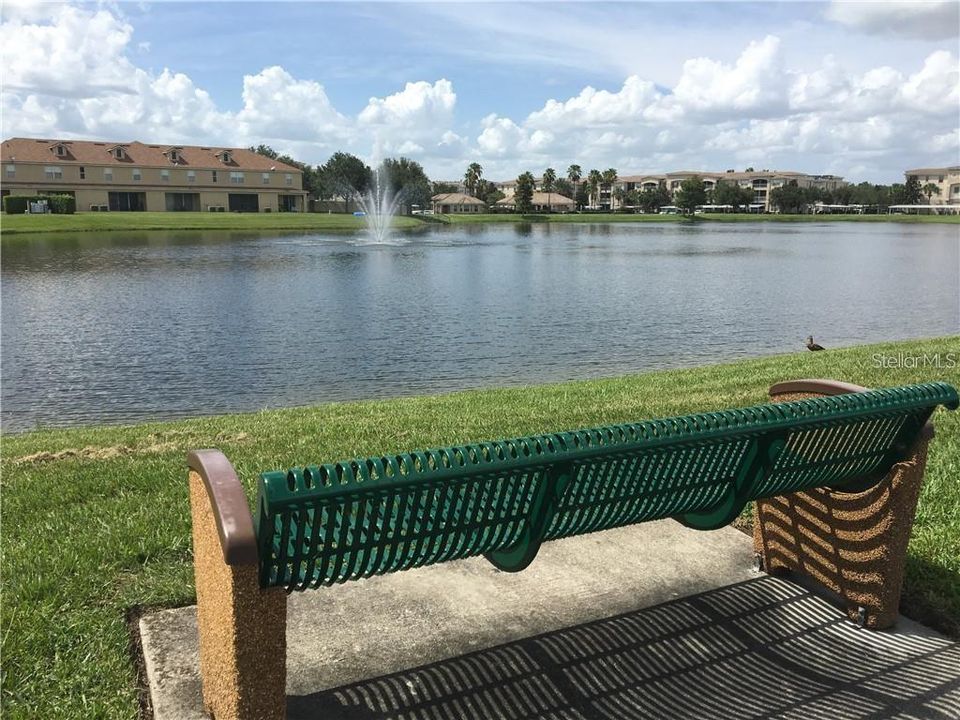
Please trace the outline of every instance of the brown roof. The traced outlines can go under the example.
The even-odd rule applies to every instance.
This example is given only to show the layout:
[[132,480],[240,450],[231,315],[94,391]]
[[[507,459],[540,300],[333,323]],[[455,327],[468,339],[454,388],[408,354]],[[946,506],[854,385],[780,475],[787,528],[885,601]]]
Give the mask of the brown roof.
[[[573,205],[575,204],[573,200],[557,193],[547,193],[538,191],[533,193],[532,204],[541,206],[548,205],[558,206]],[[513,196],[501,200],[496,203],[498,205],[516,205],[516,198]]]
[[919,174],[928,175],[936,175],[960,172],[960,166],[949,166],[951,167],[931,168],[922,168],[906,170],[904,175],[921,175]]
[[432,197],[433,203],[448,204],[485,204],[483,201],[469,195],[462,193],[442,193]]
[[[260,171],[302,172],[297,168],[243,148],[210,147],[162,144],[146,144],[136,141],[127,143],[47,139],[14,138],[4,141],[0,147],[0,156],[3,162],[15,161],[19,162],[126,166],[139,167],[169,167],[174,164],[164,153],[176,148],[179,157],[176,166],[200,169],[224,169]],[[225,150],[230,151],[231,163],[224,163],[216,156]],[[118,146],[124,148],[125,156],[122,160],[117,158],[110,151]],[[66,151],[66,155],[56,155],[56,148],[60,144]]]
[[665,175],[661,174],[647,174],[645,175],[630,175],[618,176],[618,182],[632,182],[634,183],[646,181],[658,181],[665,178]]

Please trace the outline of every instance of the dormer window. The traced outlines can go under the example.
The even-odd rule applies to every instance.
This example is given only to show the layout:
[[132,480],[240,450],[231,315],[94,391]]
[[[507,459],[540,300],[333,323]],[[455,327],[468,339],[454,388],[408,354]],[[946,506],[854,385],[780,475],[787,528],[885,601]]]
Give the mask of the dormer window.
[[164,154],[168,159],[172,163],[177,164],[181,159],[181,152],[182,148],[178,147],[172,147],[166,150]]
[[232,163],[232,155],[229,150],[222,150],[215,155],[220,159],[222,163],[227,164]]
[[56,156],[60,157],[64,157],[68,155],[68,150],[66,146],[62,143],[58,143],[51,146],[50,149]]
[[117,145],[107,148],[112,157],[118,160],[122,160],[125,159],[126,155],[124,148],[125,147]]

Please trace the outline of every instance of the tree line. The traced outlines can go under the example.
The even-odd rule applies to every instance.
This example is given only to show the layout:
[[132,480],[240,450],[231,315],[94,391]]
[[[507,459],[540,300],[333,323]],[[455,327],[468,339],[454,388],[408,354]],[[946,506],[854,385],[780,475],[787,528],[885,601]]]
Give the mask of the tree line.
[[[584,172],[579,164],[571,164],[562,178],[553,167],[545,168],[539,186],[544,193],[555,193],[574,200],[578,210],[586,207],[603,191],[608,191],[620,207],[655,214],[661,207],[674,205],[690,214],[700,205],[729,205],[735,210],[747,209],[754,201],[754,189],[721,179],[711,188],[705,188],[701,177],[693,176],[683,181],[674,195],[662,180],[653,188],[627,190],[622,187],[614,187],[618,177],[616,168]],[[915,176],[902,183],[884,185],[865,182],[829,189],[799,186],[795,179],[782,186],[770,189],[770,205],[785,213],[802,212],[812,204],[863,205],[882,209],[899,204],[916,204],[940,194],[940,188],[932,182],[922,186]],[[355,155],[337,151],[323,165],[309,166],[262,144],[249,150],[301,169],[303,176],[303,189],[313,196],[323,199],[344,197],[349,212],[353,193],[365,194],[374,183],[374,170]],[[393,192],[398,194],[403,211],[409,213],[414,206],[428,207],[434,194],[459,192],[460,183],[431,182],[420,163],[405,157],[385,159],[378,168]],[[492,207],[505,196],[495,183],[483,178],[483,167],[474,161],[467,168],[461,184],[467,193]],[[529,170],[517,176],[514,197],[515,210],[521,213],[532,213],[536,179]]]
[[[312,166],[295,160],[287,155],[281,155],[269,146],[261,144],[249,150],[299,168],[302,173],[303,189],[313,196],[322,199],[343,198],[348,212],[356,195],[366,195],[374,186],[375,171],[358,157],[347,152],[336,152],[322,165]],[[398,199],[398,205],[402,211],[409,214],[414,206],[427,207],[435,191],[422,166],[417,162],[405,157],[384,159],[378,169],[381,176]]]

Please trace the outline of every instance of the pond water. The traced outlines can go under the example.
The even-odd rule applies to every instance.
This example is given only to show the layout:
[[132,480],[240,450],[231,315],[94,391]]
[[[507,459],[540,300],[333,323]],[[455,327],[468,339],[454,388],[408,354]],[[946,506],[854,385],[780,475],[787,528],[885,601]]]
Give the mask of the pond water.
[[2,262],[2,422],[4,431],[99,422],[125,422],[286,406],[596,377],[801,350],[809,333],[826,347],[955,333],[960,327],[960,242],[956,225],[773,223],[680,225],[668,224],[440,226],[400,237],[396,245],[367,245],[362,236],[163,232],[37,236],[4,242]]

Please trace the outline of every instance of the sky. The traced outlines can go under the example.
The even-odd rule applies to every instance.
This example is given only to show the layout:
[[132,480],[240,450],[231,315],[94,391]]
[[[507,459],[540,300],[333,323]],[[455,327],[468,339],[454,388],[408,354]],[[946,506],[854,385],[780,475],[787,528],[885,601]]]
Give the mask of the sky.
[[39,137],[232,146],[267,144],[304,162],[319,164],[340,149],[372,162],[401,154],[420,162],[432,179],[459,179],[470,162],[480,162],[488,179],[509,179],[526,170],[616,168],[621,175],[678,170],[775,169],[837,174],[853,181],[902,182],[904,169],[960,164],[960,4],[956,2],[625,2],[430,2],[143,2],[59,3],[5,0],[0,14],[0,123],[3,137]]

